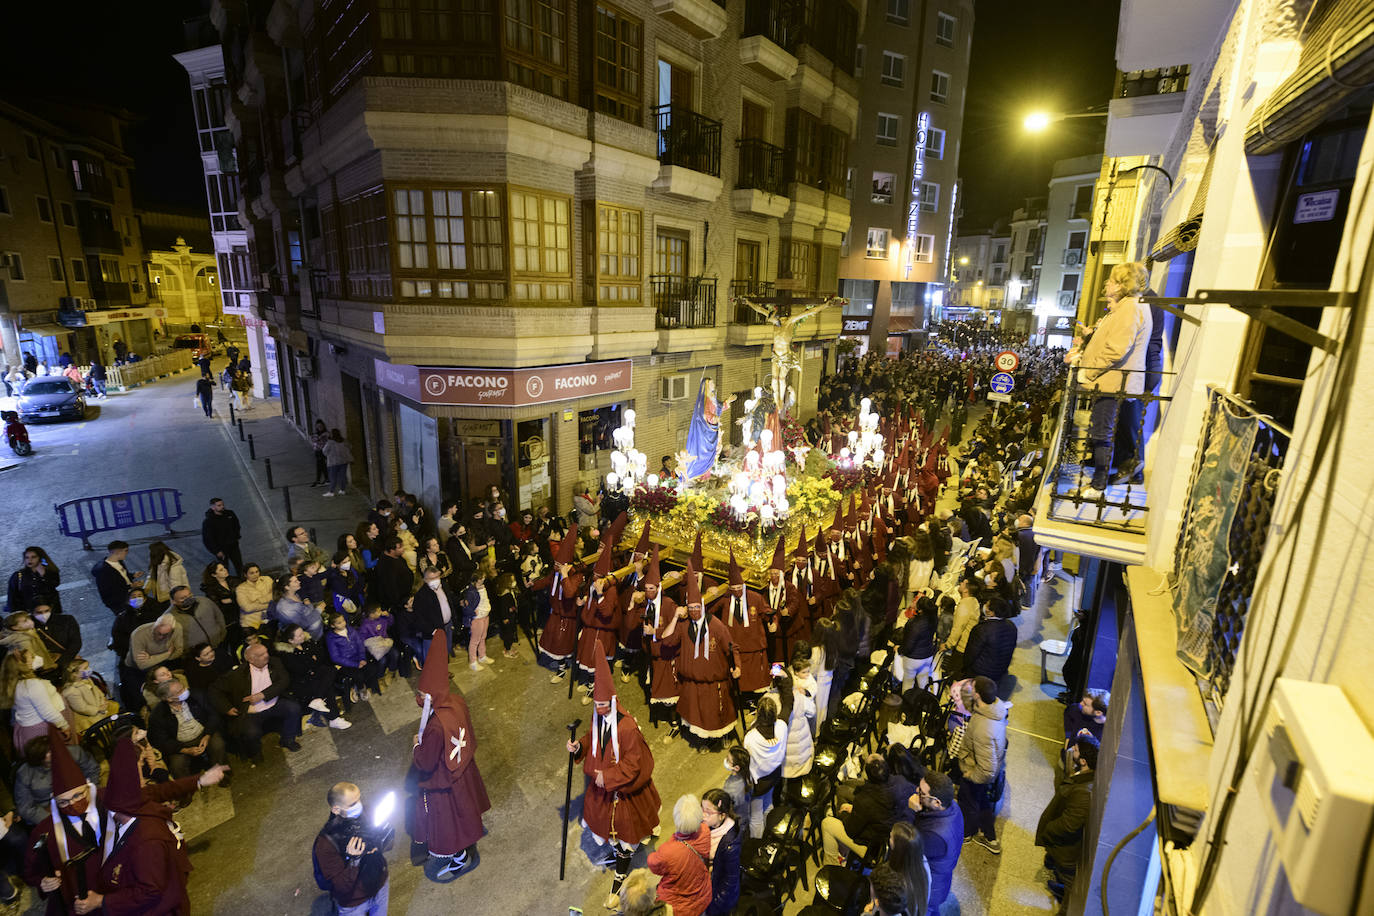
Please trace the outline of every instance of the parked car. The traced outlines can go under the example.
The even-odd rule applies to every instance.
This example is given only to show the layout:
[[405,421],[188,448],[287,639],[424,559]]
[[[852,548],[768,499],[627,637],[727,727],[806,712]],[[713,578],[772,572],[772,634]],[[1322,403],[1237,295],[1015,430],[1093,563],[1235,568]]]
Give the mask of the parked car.
[[173,349],[191,349],[193,353],[193,359],[198,360],[203,357],[213,355],[214,349],[208,336],[203,333],[191,333],[176,336],[172,344]]
[[25,422],[42,419],[84,419],[86,415],[86,402],[82,389],[68,378],[47,376],[29,380],[17,397],[17,406],[20,417]]

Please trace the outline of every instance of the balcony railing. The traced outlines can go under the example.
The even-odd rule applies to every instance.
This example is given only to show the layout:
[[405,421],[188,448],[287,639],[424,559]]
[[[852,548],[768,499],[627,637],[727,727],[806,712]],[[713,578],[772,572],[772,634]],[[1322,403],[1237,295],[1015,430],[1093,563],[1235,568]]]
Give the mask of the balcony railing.
[[706,117],[684,106],[669,104],[654,107],[657,127],[659,160],[663,165],[683,167],[716,177],[720,176],[721,140],[721,122]]
[[782,149],[757,138],[739,138],[737,144],[739,159],[739,169],[736,187],[740,189],[755,189],[778,195],[785,194],[786,180]]
[[72,184],[76,191],[108,203],[113,201],[113,185],[110,179],[106,176],[91,173],[83,169],[72,172]]
[[716,278],[694,277],[683,277],[671,275],[651,275],[649,279],[657,315],[657,327],[663,329],[708,328],[715,326]]
[[[730,294],[732,301],[741,297],[762,298],[774,296],[774,284],[770,282],[753,280],[737,280],[730,283]],[[741,302],[736,302],[733,321],[737,324],[761,325],[766,323],[766,319],[753,309]]]
[[79,233],[83,247],[90,248],[96,248],[104,251],[122,254],[125,250],[123,236],[111,226],[101,225],[88,219],[81,222]]
[[302,314],[311,317],[319,317],[321,301],[331,294],[328,271],[321,268],[308,268],[309,288],[309,297],[302,297]]
[[105,282],[92,279],[90,284],[92,295],[103,307],[113,307],[128,306],[132,304],[131,288],[129,283],[123,282]]
[[800,12],[799,5],[780,0],[747,0],[745,7],[744,24],[741,37],[763,36],[789,53],[794,54],[801,30]]
[[[1145,446],[1171,396],[1155,392],[1171,389],[1172,374],[1138,370],[1111,370],[1091,382],[1083,379],[1081,367],[1070,373],[1054,456],[1047,484],[1050,489],[1049,518],[1109,528],[1143,531],[1147,507],[1144,467]],[[1137,394],[1121,390],[1141,384],[1145,392]]]

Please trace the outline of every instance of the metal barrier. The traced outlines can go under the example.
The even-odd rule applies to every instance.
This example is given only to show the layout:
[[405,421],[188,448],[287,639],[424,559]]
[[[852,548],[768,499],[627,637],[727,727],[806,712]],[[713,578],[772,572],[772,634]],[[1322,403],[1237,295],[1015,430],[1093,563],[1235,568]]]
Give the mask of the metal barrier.
[[101,532],[152,524],[162,524],[169,536],[173,534],[172,524],[183,517],[180,491],[172,488],[154,488],[142,490],[80,498],[53,505],[59,517],[59,532],[65,536],[81,538],[84,549],[93,549],[89,541],[90,536]]
[[138,362],[121,366],[110,366],[106,368],[107,377],[106,382],[107,388],[125,390],[142,384],[153,379],[187,370],[192,367],[192,353],[189,349],[171,350],[165,355],[149,357]]

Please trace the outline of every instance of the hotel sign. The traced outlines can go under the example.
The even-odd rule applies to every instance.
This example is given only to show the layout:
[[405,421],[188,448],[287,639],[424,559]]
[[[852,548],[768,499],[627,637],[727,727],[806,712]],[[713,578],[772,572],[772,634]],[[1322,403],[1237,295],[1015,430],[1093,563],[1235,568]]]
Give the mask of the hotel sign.
[[929,112],[922,112],[918,114],[913,149],[913,160],[909,204],[906,227],[906,260],[903,278],[909,278],[913,269],[916,253],[916,239],[922,195],[922,184],[924,176],[924,160],[930,123]]
[[632,362],[628,359],[557,366],[514,369],[425,367],[392,364],[374,359],[377,382],[380,386],[422,404],[454,406],[492,406],[509,407],[534,405],[630,390],[632,383]]

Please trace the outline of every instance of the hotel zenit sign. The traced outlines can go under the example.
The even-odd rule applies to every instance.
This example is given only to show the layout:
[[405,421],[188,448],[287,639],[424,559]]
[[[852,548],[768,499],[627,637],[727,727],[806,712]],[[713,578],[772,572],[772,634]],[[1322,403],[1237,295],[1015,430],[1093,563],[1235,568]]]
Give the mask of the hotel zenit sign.
[[382,387],[423,404],[453,406],[487,406],[510,407],[535,405],[630,390],[632,382],[632,362],[628,359],[557,366],[514,369],[423,367],[391,364],[380,360],[375,360],[377,380]]

